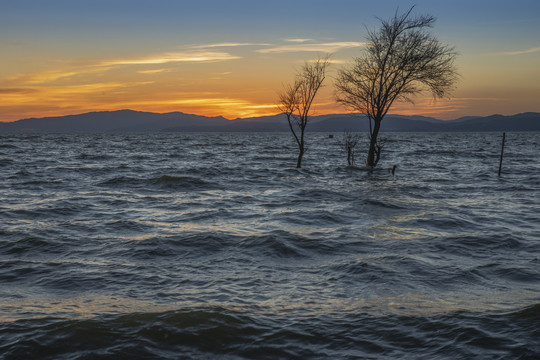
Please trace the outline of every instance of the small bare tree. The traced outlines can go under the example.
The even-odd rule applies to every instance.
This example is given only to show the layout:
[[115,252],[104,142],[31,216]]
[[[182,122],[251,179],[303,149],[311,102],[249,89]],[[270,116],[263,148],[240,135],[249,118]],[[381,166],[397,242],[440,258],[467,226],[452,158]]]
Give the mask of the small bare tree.
[[348,166],[355,166],[355,149],[360,139],[360,134],[347,131],[345,131],[342,138],[341,144],[343,148],[347,154],[347,160]]
[[412,97],[425,90],[430,91],[434,98],[441,98],[448,95],[458,77],[454,64],[456,53],[452,47],[442,44],[425,29],[433,26],[435,18],[428,15],[411,18],[412,6],[408,11],[401,15],[396,12],[393,18],[388,21],[381,20],[381,27],[376,31],[368,32],[368,44],[363,55],[355,59],[351,65],[339,71],[336,81],[336,93],[337,101],[354,110],[366,115],[369,121],[369,133],[370,143],[366,165],[375,168],[380,158],[382,147],[378,140],[381,122],[395,101],[402,100],[412,102]]
[[318,90],[321,88],[326,75],[326,70],[329,64],[329,56],[324,58],[320,58],[311,63],[306,62],[298,73],[293,84],[285,85],[283,90],[279,94],[279,103],[278,107],[287,117],[289,127],[299,148],[299,153],[297,161],[297,168],[301,168],[302,159],[305,152],[305,130],[307,126],[310,114],[311,107]]

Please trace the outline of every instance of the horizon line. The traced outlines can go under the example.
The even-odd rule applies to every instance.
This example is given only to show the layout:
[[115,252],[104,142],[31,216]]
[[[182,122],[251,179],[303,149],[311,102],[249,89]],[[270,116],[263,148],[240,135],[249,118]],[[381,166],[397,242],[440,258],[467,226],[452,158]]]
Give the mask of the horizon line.
[[[277,116],[284,113],[280,112],[269,115],[263,115],[247,117],[228,118],[222,115],[210,116],[179,111],[169,111],[165,112],[147,111],[124,108],[125,109],[109,110],[92,110],[79,113],[60,115],[55,115],[39,117],[29,117],[16,120],[6,121],[0,120],[0,123],[7,124],[25,120],[36,119],[61,118],[61,117],[76,116],[97,113],[110,113],[126,111],[153,114],[167,114],[178,113],[186,115],[198,116],[208,118],[222,118],[231,121],[247,119],[253,119]],[[443,121],[451,121],[469,117],[477,117],[502,116],[513,116],[521,114],[534,113],[538,113],[540,112],[528,111],[521,112],[508,114],[495,113],[488,115],[466,115],[453,119],[444,120],[433,116],[429,116],[418,114],[410,114],[390,113],[385,116],[422,117]],[[335,115],[357,115],[364,114],[356,112],[328,112],[326,113],[314,114],[309,117],[312,117]]]

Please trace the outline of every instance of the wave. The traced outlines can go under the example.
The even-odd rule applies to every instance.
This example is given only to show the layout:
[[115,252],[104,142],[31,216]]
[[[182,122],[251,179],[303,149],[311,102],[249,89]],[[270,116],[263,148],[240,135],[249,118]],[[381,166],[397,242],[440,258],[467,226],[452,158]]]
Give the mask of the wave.
[[273,231],[265,235],[249,237],[242,240],[239,245],[244,251],[253,252],[260,255],[278,258],[285,258],[304,257],[309,256],[311,251],[315,250],[317,246],[313,246],[310,239],[294,235],[284,231]]
[[142,234],[148,231],[152,231],[152,226],[144,221],[131,220],[123,219],[118,220],[112,220],[104,221],[103,224],[104,228],[108,229],[108,231],[112,231],[120,233],[132,232],[138,234]]
[[234,244],[234,237],[221,232],[204,232],[202,233],[186,233],[178,235],[162,236],[152,236],[142,240],[135,240],[127,242],[127,250],[123,255],[127,257],[138,259],[155,259],[171,257],[182,258],[190,257],[201,258],[225,251]]
[[309,258],[346,252],[354,246],[338,240],[328,240],[324,241],[294,234],[283,230],[274,230],[263,234],[246,236],[228,233],[224,231],[183,233],[178,235],[164,236],[152,236],[142,240],[126,240],[126,252],[111,254],[115,256],[121,255],[129,258],[146,259],[157,259],[162,257],[191,258],[205,259],[205,257],[228,253],[237,254],[243,258],[251,258],[255,260],[262,258]]
[[15,162],[11,159],[7,158],[0,158],[0,167],[5,167],[13,164]]
[[464,287],[479,289],[489,289],[494,292],[504,290],[504,286],[499,284],[506,282],[529,284],[535,284],[540,282],[540,272],[531,269],[535,266],[531,263],[528,268],[523,268],[495,263],[484,264],[480,263],[466,264],[448,259],[439,259],[435,260],[422,256],[416,256],[385,254],[360,254],[343,260],[331,262],[327,265],[322,267],[326,277],[335,280],[365,285],[370,284],[379,285],[396,290],[407,291],[412,288],[427,288],[431,291],[443,293],[447,291],[453,292]]
[[364,203],[368,205],[380,208],[389,209],[395,210],[406,209],[406,207],[401,206],[387,200],[366,199],[365,201],[364,199]]
[[151,182],[169,187],[189,187],[187,188],[196,187],[200,187],[208,185],[210,183],[198,177],[186,176],[176,176],[164,175],[157,178],[152,179]]
[[340,214],[325,210],[317,210],[300,209],[293,211],[289,211],[283,212],[275,216],[275,219],[283,223],[301,226],[318,226],[325,227],[323,226],[331,227],[343,225],[347,223],[350,218],[348,214]]
[[58,253],[63,251],[61,242],[44,237],[35,235],[30,235],[14,234],[5,234],[4,240],[0,244],[0,254],[3,254],[21,256],[32,252],[37,254]]
[[358,313],[306,315],[298,319],[285,313],[274,315],[252,309],[236,310],[219,307],[196,307],[164,312],[101,316],[89,319],[74,319],[50,318],[17,321],[0,324],[0,350],[5,360],[39,357],[43,359],[160,359],[198,359],[205,358],[238,359],[357,358],[373,359],[386,358],[410,358],[412,350],[415,358],[455,359],[460,358],[491,359],[495,358],[532,359],[540,355],[540,346],[537,341],[540,331],[537,326],[540,316],[540,303],[529,307],[505,314],[474,312],[455,312],[433,316],[404,316],[390,315],[376,316]]
[[509,250],[516,251],[524,247],[526,245],[517,238],[511,235],[498,233],[493,234],[485,233],[480,236],[465,234],[461,236],[447,236],[440,242],[435,245],[439,251],[450,252],[454,252],[471,255],[486,255],[486,252],[490,252],[502,250]]
[[525,268],[514,266],[510,266],[498,263],[490,263],[477,268],[484,273],[486,277],[489,277],[493,279],[503,279],[507,281],[515,282],[536,284],[540,283],[540,271],[536,270],[532,268]]
[[207,190],[215,188],[215,184],[197,177],[191,176],[182,176],[162,175],[157,177],[145,178],[138,178],[127,176],[117,176],[101,182],[98,184],[101,186],[117,186],[122,187],[133,186],[151,189],[154,188],[170,189],[187,191],[194,190]]
[[113,159],[114,157],[110,155],[104,154],[92,154],[80,153],[76,158],[80,160],[106,160]]

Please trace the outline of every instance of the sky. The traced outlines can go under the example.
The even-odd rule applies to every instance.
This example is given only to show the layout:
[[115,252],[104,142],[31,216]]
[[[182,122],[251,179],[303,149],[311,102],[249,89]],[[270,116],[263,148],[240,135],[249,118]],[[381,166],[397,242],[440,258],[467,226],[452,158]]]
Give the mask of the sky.
[[453,46],[459,54],[455,63],[461,76],[451,97],[434,101],[429,94],[420,94],[413,103],[396,103],[390,112],[396,114],[432,116],[441,119],[453,119],[465,116],[509,115],[524,112],[540,112],[540,0],[445,0],[389,1],[339,0],[275,0],[271,1],[239,0],[0,0],[0,121],[13,121],[25,118],[67,115],[87,112],[128,109],[163,113],[177,111],[208,116],[223,116],[230,119],[277,114],[277,94],[285,84],[290,83],[303,63],[332,52],[331,65],[324,87],[317,96],[314,114],[343,113],[350,111],[336,103],[333,82],[337,71],[362,53],[365,48],[367,31],[378,27],[381,19],[390,19],[396,11],[405,11],[415,4],[414,14],[431,14],[438,19],[431,32],[443,43]]

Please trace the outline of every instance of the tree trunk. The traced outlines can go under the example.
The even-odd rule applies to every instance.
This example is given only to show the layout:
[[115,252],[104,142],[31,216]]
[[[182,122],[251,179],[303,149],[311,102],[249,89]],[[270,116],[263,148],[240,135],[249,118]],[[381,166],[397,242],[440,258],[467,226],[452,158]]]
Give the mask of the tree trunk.
[[299,153],[297,163],[297,168],[301,168],[302,158],[304,154],[305,150],[304,143],[304,138],[305,124],[301,129],[300,138],[298,143],[299,147]]
[[304,154],[304,148],[303,135],[301,138],[301,142],[297,145],[299,145],[299,153],[297,161],[297,168],[301,168],[302,159]]
[[383,119],[374,119],[374,127],[370,137],[370,144],[367,161],[367,166],[371,167],[375,167],[377,165],[377,161],[375,157],[376,156],[377,146],[377,138],[380,128],[381,120]]
[[299,152],[298,158],[297,160],[297,164],[296,168],[301,168],[302,159],[304,152],[303,148],[301,148]]

